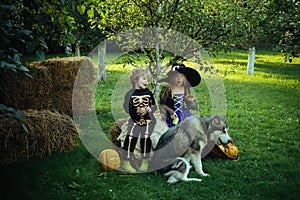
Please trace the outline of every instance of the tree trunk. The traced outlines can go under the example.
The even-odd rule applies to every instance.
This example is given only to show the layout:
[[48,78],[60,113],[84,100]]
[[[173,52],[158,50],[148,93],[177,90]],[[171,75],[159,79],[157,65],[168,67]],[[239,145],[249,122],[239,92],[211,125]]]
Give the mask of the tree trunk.
[[161,68],[162,64],[160,58],[160,52],[159,45],[160,44],[156,43],[156,48],[155,46],[156,50],[156,84],[155,82],[154,93],[154,97],[157,99],[159,99],[159,89],[160,85],[157,81],[161,79]]
[[247,73],[249,75],[253,75],[254,73],[254,69],[255,53],[255,47],[251,47],[250,49],[249,47],[248,54],[248,58]]
[[105,62],[106,56],[106,42],[104,42],[100,44],[98,48],[98,79],[101,80],[106,80],[106,66]]
[[75,48],[75,54],[76,56],[80,56],[80,41],[76,41]]
[[[155,45],[156,63],[156,70],[153,71],[156,71],[156,80],[154,90],[154,97],[157,99],[159,99],[159,93],[160,83],[156,82],[161,79],[162,73],[161,67],[162,69],[162,63],[160,57],[160,50],[159,46],[160,40],[158,39],[158,35],[161,33],[157,33],[157,31],[155,28],[155,41],[156,41]],[[158,11],[158,16],[161,16],[162,7],[162,3],[160,1]],[[158,29],[161,26],[160,21],[158,21]]]
[[65,47],[65,52],[67,55],[71,55],[72,53],[72,48],[71,44],[66,44]]

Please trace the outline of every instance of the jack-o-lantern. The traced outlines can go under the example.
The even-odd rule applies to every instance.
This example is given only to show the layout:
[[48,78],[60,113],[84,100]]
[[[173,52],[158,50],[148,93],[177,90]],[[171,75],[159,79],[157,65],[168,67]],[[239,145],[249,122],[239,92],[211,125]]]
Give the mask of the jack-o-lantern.
[[121,160],[119,155],[118,152],[112,149],[106,149],[101,152],[99,156],[99,163],[104,170],[106,171],[110,171],[117,170],[119,169],[121,164]]

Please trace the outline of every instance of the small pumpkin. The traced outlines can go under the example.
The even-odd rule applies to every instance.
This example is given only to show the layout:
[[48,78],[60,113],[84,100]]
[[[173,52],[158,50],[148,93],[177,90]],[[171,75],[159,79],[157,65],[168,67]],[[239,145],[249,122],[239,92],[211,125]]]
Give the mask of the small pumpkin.
[[99,163],[101,166],[105,171],[109,171],[118,170],[120,168],[121,164],[121,160],[119,155],[118,152],[112,149],[106,149],[101,152],[99,156]]
[[238,154],[238,148],[234,145],[231,143],[230,143],[225,147],[224,151],[225,153],[233,157],[236,157]]
[[219,145],[219,147],[224,153],[225,149],[223,145]]

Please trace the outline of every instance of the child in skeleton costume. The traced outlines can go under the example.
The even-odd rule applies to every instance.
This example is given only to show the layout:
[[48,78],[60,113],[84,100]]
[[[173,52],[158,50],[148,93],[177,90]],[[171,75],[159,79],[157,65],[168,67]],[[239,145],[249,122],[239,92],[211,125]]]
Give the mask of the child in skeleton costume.
[[191,94],[190,87],[195,87],[201,82],[201,78],[199,73],[195,69],[187,67],[182,64],[173,66],[171,70],[167,73],[167,78],[160,80],[170,83],[163,87],[160,93],[160,104],[164,113],[166,117],[166,122],[169,127],[176,125],[182,121],[187,117],[192,116],[191,109],[198,110],[197,102]]
[[139,171],[144,172],[148,170],[148,159],[152,144],[150,137],[153,131],[156,121],[153,114],[156,110],[155,100],[152,92],[147,89],[147,86],[150,81],[151,77],[150,73],[147,69],[143,68],[134,68],[131,73],[130,78],[133,88],[126,93],[123,106],[125,110],[130,116],[128,123],[128,132],[125,139],[123,148],[127,154],[124,157],[123,166],[126,171],[131,173],[135,173],[136,171],[131,165],[130,160],[132,159],[134,150],[139,136],[140,138],[140,142],[142,162]]

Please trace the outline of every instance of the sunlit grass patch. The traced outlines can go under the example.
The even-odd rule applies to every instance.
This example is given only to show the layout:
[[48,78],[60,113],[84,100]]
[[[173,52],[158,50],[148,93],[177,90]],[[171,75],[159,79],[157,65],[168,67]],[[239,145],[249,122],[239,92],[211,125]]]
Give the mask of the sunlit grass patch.
[[248,60],[247,55],[247,51],[240,50],[236,52],[226,53],[221,53],[215,57],[213,59],[217,68],[220,69],[220,75],[223,76],[226,70],[229,74],[224,78],[239,81],[270,83],[284,85],[290,87],[294,87],[299,85],[299,70],[300,58],[295,58],[292,63],[285,63],[282,54],[275,52],[270,52],[266,55],[266,50],[262,49],[258,49],[255,57],[254,76],[247,76],[247,64]]

